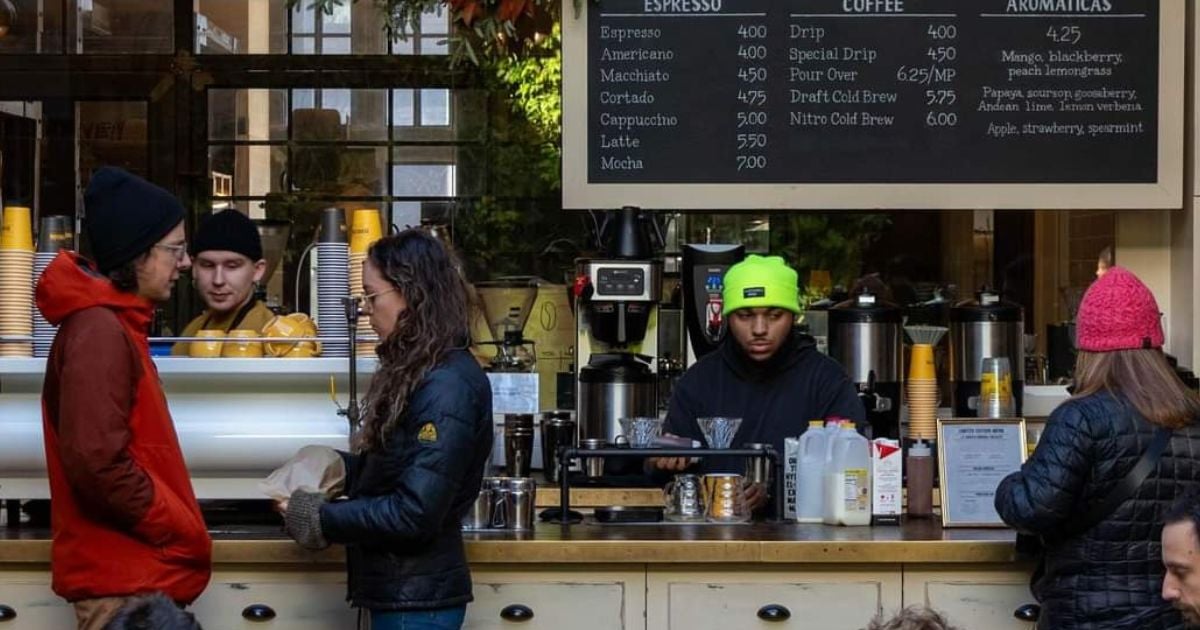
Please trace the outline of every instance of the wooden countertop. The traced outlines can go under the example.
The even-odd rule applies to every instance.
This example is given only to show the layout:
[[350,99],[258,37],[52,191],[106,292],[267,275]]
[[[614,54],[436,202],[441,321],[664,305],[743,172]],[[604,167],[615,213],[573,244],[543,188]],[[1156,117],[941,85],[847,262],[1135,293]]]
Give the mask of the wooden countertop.
[[[757,523],[744,525],[668,524],[632,525],[576,525],[568,528],[541,523],[532,532],[464,532],[468,560],[474,564],[515,563],[622,563],[626,564],[689,563],[1004,563],[1016,562],[1013,531],[1002,529],[942,529],[937,522],[927,521],[895,526],[859,527],[831,527],[822,525]],[[338,546],[316,553],[303,550],[273,526],[246,526],[214,529],[214,562],[219,565],[274,564],[313,565],[342,565],[345,552]],[[0,568],[22,568],[14,565],[49,564],[50,550],[48,530],[0,529]]]

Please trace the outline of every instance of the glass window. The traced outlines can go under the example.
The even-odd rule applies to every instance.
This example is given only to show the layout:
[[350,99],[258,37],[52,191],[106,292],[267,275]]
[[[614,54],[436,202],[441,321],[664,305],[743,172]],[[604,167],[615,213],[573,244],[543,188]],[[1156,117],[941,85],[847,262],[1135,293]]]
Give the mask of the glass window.
[[78,53],[123,53],[168,54],[174,52],[173,32],[174,3],[161,0],[71,0],[68,15],[69,48]]
[[0,54],[61,53],[63,44],[63,6],[61,2],[46,3],[45,0],[0,0]]
[[288,111],[286,90],[251,89],[247,90],[223,89],[210,89],[209,94],[208,121],[208,136],[210,140],[229,141],[279,141],[287,139]]
[[147,134],[148,106],[146,102],[138,101],[103,102],[87,101],[76,104],[77,124],[77,147],[80,173],[84,182],[90,179],[90,173],[102,166],[117,166],[144,177],[148,176],[149,147]]

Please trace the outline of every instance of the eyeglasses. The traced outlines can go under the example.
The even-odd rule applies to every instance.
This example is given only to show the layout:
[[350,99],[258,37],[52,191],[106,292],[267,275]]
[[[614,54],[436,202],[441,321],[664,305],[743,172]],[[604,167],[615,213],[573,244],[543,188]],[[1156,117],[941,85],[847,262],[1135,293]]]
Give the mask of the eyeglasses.
[[358,298],[361,306],[365,311],[370,312],[373,308],[374,300],[379,296],[394,292],[398,290],[396,287],[370,294],[364,295]]
[[187,243],[181,244],[155,244],[154,247],[167,250],[173,253],[177,262],[182,261],[187,254]]

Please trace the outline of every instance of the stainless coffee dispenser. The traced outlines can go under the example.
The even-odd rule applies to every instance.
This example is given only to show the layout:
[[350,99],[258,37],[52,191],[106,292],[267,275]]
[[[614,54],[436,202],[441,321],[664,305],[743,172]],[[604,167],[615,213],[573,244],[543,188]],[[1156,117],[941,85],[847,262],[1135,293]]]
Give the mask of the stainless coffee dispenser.
[[579,418],[581,436],[585,438],[602,438],[613,444],[622,433],[620,418],[657,416],[656,378],[646,357],[629,353],[594,354],[579,373]]
[[874,437],[898,438],[902,386],[902,314],[898,307],[878,299],[874,294],[865,293],[832,307],[828,313],[829,355],[841,364],[854,384],[863,403]]
[[1012,368],[1012,392],[1017,417],[1022,413],[1024,376],[1023,309],[1019,304],[1003,300],[999,294],[984,289],[975,299],[961,302],[950,309],[950,344],[951,382],[955,415],[961,417],[977,417],[979,413],[979,401],[982,377],[982,366],[984,358],[1007,357]]

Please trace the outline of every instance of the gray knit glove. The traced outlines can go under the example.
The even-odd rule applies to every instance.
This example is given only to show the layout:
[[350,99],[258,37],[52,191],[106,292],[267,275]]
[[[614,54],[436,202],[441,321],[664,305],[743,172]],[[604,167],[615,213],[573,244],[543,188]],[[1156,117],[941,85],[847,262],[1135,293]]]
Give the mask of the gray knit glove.
[[330,543],[323,537],[320,518],[320,508],[327,502],[325,497],[322,493],[296,490],[289,499],[285,517],[285,530],[298,544],[307,549],[318,550],[328,547]]

